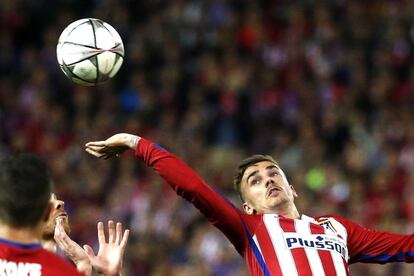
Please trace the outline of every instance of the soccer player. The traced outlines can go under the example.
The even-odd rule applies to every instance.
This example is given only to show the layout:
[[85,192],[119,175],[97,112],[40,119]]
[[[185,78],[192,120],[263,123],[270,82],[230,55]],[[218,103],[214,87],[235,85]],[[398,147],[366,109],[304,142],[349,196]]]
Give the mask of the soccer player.
[[42,232],[42,247],[52,252],[56,253],[57,248],[56,246],[56,242],[54,238],[55,228],[56,228],[57,220],[60,219],[62,227],[64,228],[65,233],[70,234],[70,228],[68,215],[64,208],[65,202],[59,199],[58,199],[53,192],[50,197],[51,210],[50,215],[48,221],[44,224]]
[[42,239],[42,246],[52,252],[56,253],[57,245],[62,250],[64,254],[74,262],[78,270],[88,275],[92,274],[92,267],[98,272],[104,275],[121,275],[123,257],[128,239],[129,233],[128,228],[122,235],[122,224],[118,222],[116,225],[112,220],[108,221],[108,243],[106,240],[104,229],[102,222],[97,223],[99,247],[98,255],[95,255],[91,247],[85,244],[83,249],[67,235],[70,231],[68,216],[64,208],[64,201],[57,199],[56,195],[52,193],[50,200],[52,208],[49,218],[43,228]]
[[313,218],[299,213],[294,202],[297,194],[293,186],[289,184],[283,171],[272,157],[264,155],[254,155],[241,162],[234,179],[235,186],[243,202],[243,213],[210,187],[190,168],[178,158],[159,146],[141,137],[121,132],[103,141],[90,142],[85,145],[87,152],[99,158],[106,159],[119,155],[128,149],[135,149],[135,154],[151,167],[181,196],[188,200],[208,218],[209,222],[223,232],[244,259],[252,275],[349,275],[349,264],[358,262],[371,263],[414,262],[414,235],[395,234],[367,229],[338,215],[329,215]]
[[49,200],[52,190],[52,184],[49,175],[46,163],[37,156],[29,154],[22,154],[6,158],[0,162],[0,275],[84,275],[78,272],[74,266],[60,257],[42,248],[41,243],[43,226],[50,216],[51,206]]

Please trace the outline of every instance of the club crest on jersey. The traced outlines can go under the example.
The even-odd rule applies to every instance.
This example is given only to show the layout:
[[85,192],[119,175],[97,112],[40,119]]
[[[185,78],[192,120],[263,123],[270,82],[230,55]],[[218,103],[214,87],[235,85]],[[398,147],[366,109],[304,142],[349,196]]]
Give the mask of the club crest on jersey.
[[327,230],[333,232],[331,233],[335,233],[338,234],[337,230],[335,228],[332,224],[330,220],[328,219],[326,220],[325,220],[318,222],[319,224],[320,225],[326,229]]
[[316,234],[311,234],[289,233],[283,233],[285,245],[288,249],[303,248],[307,248],[319,250],[326,250],[338,253],[346,260],[348,259],[348,254],[346,245],[343,240],[338,237],[332,235]]

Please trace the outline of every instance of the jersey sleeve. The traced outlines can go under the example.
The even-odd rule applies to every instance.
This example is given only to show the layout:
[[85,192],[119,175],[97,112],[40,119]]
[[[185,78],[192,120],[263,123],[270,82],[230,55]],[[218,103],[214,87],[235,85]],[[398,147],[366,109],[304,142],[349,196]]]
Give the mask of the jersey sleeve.
[[156,173],[162,177],[174,190],[178,194],[194,205],[209,221],[213,225],[223,232],[236,248],[241,255],[246,242],[245,237],[245,226],[242,220],[240,210],[205,183],[193,170],[177,157],[161,147],[145,139],[141,139],[138,144],[136,150],[136,156],[143,159],[147,166],[152,167]]
[[372,230],[365,228],[358,224],[345,219],[345,218],[338,216],[333,217],[340,222],[346,229],[348,237],[347,238],[347,242],[350,258],[349,262],[352,263],[360,262],[367,263],[378,263],[382,264],[390,262],[407,262],[411,263],[414,262],[414,234],[395,234],[383,231]]

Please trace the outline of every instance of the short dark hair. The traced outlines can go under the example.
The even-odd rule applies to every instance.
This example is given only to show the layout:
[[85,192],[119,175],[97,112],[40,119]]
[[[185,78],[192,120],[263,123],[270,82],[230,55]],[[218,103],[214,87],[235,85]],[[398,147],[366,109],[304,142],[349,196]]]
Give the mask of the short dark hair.
[[52,189],[52,184],[46,162],[35,154],[20,154],[3,159],[0,163],[0,221],[10,226],[20,228],[34,226],[39,223],[47,207]]
[[278,166],[278,163],[274,160],[272,156],[269,155],[255,154],[241,161],[236,169],[233,181],[234,188],[239,195],[243,203],[244,199],[241,190],[241,182],[244,174],[247,168],[257,163],[264,161],[268,161],[273,163]]

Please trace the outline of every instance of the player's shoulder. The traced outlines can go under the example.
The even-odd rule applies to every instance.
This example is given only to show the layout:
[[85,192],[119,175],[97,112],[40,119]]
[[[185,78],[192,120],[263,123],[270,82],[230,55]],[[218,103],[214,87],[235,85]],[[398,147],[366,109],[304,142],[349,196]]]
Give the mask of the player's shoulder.
[[327,231],[331,231],[337,234],[346,239],[347,235],[348,237],[347,221],[345,218],[339,215],[333,214],[328,214],[330,215],[326,215],[315,217],[315,219],[318,224],[325,228]]
[[44,263],[49,271],[53,273],[55,272],[58,273],[66,273],[63,275],[84,275],[77,271],[76,267],[67,260],[62,257],[55,254],[44,249],[42,249],[39,253],[44,262]]
[[241,212],[240,211],[240,216],[244,222],[246,222],[250,224],[261,224],[263,221],[264,214],[248,214]]
[[263,224],[263,214],[255,214],[253,215],[240,212],[240,217],[243,224],[247,229],[251,233],[255,233],[255,232],[257,228],[258,227]]
[[25,267],[32,272],[28,273],[31,275],[38,275],[35,271],[41,270],[41,274],[46,276],[51,275],[72,275],[77,276],[82,274],[76,270],[75,266],[68,261],[57,255],[48,251],[43,248],[39,247],[23,248],[19,246],[8,244],[0,244],[0,254],[3,258],[9,262],[14,265],[20,265]]
[[329,222],[337,225],[341,225],[346,228],[352,228],[355,223],[348,219],[340,215],[336,214],[329,214],[327,215],[319,216],[314,219],[320,224],[325,223],[323,222],[329,221]]
[[331,220],[333,219],[341,223],[348,221],[343,216],[336,214],[325,214],[327,215],[323,215],[315,217],[315,220],[319,222],[322,221],[327,220]]
[[40,255],[42,259],[50,260],[50,262],[56,262],[64,264],[62,265],[67,265],[71,266],[71,263],[62,257],[45,249],[41,248],[43,249],[40,249],[39,254]]

